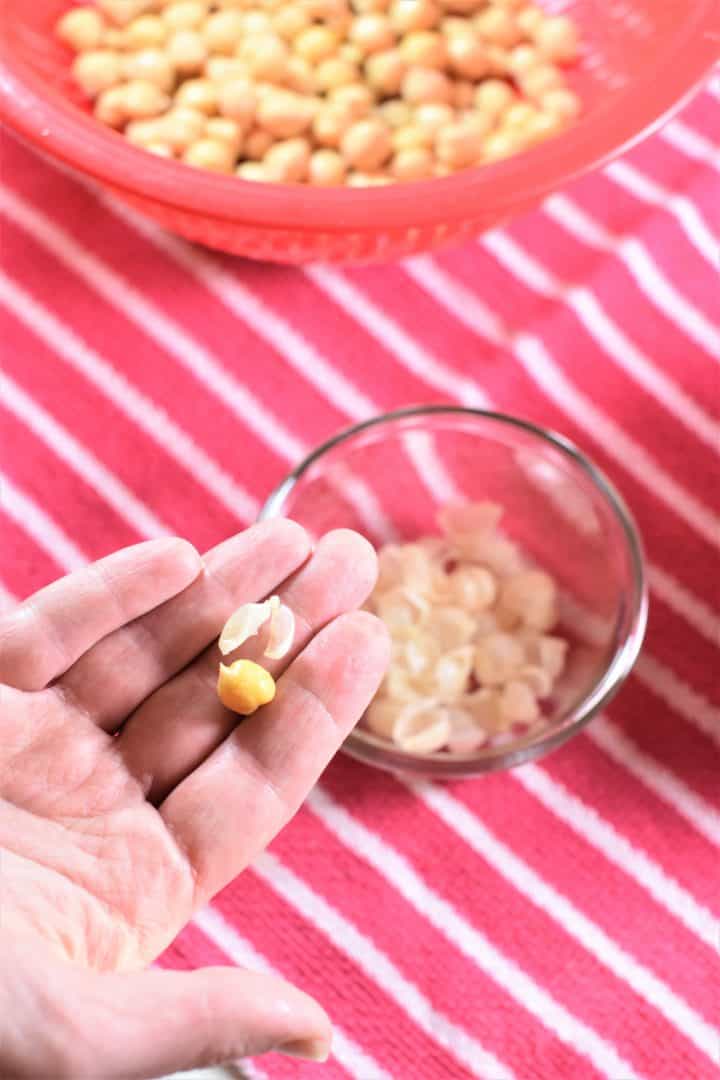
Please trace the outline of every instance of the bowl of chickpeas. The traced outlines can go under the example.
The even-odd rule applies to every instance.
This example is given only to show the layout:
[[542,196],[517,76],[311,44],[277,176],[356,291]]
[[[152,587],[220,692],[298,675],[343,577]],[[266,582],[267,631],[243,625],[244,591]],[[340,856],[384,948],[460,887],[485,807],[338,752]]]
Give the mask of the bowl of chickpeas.
[[392,643],[391,663],[379,691],[345,745],[346,752],[369,764],[398,773],[452,779],[508,768],[551,751],[576,734],[616,693],[637,658],[645,632],[647,601],[642,543],[629,510],[608,480],[576,447],[557,434],[506,415],[459,407],[423,406],[383,415],[347,430],[311,453],[268,498],[261,517],[293,517],[317,538],[334,528],[351,527],[368,538],[378,552],[379,576],[366,607],[386,624]]
[[10,125],[58,160],[87,175],[162,225],[194,241],[238,254],[284,262],[382,260],[435,247],[480,232],[530,207],[571,178],[616,154],[678,108],[719,57],[720,9],[716,0],[624,0],[603,5],[589,0],[97,0],[0,0],[3,22],[0,50],[0,110]]

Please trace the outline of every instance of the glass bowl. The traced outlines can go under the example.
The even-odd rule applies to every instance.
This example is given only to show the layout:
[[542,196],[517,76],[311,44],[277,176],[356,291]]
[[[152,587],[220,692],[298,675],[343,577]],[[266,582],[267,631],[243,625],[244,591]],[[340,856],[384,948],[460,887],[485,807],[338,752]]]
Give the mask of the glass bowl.
[[345,741],[344,750],[364,762],[396,772],[450,779],[506,768],[544,754],[568,740],[613,696],[637,659],[646,627],[647,601],[642,544],[631,515],[619,494],[601,471],[564,437],[510,416],[478,410],[429,405],[390,413],[350,428],[317,448],[291,473],[267,500],[260,518],[287,516],[299,521],[315,539],[334,528],[347,527],[361,532],[378,548],[388,542],[406,542],[439,532],[436,519],[440,505],[459,500],[498,502],[504,509],[501,528],[529,561],[553,574],[559,587],[559,632],[571,641],[567,666],[554,688],[547,726],[504,745],[487,745],[471,753],[410,753],[358,726]]
[[466,170],[451,177],[371,189],[318,189],[307,186],[257,183],[201,171],[144,152],[92,118],[69,79],[71,55],[54,37],[53,25],[73,0],[0,0],[0,112],[11,126],[45,152],[93,179],[163,226],[195,241],[236,254],[289,263],[313,261],[358,262],[387,260],[471,236],[527,210],[574,177],[610,159],[649,132],[682,104],[720,58],[720,3],[716,0],[542,0],[547,10],[567,12],[579,24],[583,43],[582,59],[569,75],[585,106],[582,116],[570,130],[524,153],[495,164]]

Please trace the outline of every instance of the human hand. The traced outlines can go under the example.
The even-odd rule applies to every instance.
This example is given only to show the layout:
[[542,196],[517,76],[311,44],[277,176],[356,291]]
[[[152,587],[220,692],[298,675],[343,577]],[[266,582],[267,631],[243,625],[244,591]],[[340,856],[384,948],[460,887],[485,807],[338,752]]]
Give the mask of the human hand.
[[[0,619],[0,1068],[3,1078],[140,1078],[278,1049],[323,1059],[330,1043],[330,1022],[318,1003],[278,978],[221,967],[189,973],[162,971],[139,972],[165,948],[198,908],[241,871],[291,817],[374,693],[388,661],[388,642],[383,627],[368,613],[355,611],[373,587],[377,565],[370,545],[356,534],[341,530],[323,537],[312,555],[306,533],[294,523],[277,521],[258,525],[213,549],[204,559],[184,540],[156,540],[125,550],[49,586]],[[215,692],[219,654],[213,641],[235,607],[277,591],[296,614],[295,646],[283,661],[265,662],[278,680],[276,701],[242,722],[220,705]],[[253,658],[252,641],[242,652]]]

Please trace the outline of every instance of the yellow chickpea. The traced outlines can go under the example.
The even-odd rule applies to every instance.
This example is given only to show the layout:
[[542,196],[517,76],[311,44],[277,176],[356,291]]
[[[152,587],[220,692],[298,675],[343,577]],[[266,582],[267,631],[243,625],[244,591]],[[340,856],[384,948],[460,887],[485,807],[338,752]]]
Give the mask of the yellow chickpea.
[[217,115],[219,104],[219,88],[217,84],[206,78],[197,78],[187,80],[180,86],[175,96],[175,101],[177,105],[190,107],[211,116]]
[[447,58],[449,66],[454,73],[464,78],[476,80],[481,78],[487,74],[489,69],[489,62],[486,46],[476,37],[469,34],[459,34],[450,36],[447,42]]
[[523,149],[522,138],[518,136],[516,131],[503,129],[493,133],[486,139],[483,149],[483,161],[488,162],[502,160],[515,154]]
[[198,31],[187,29],[182,29],[174,32],[169,39],[166,47],[167,55],[178,72],[185,76],[201,73],[208,58],[208,51],[202,36]]
[[308,170],[308,179],[311,184],[318,186],[337,186],[343,184],[345,177],[345,164],[341,155],[332,149],[320,149],[311,154]]
[[387,11],[390,6],[389,0],[352,0],[352,6],[354,11],[360,14],[371,13],[379,13]]
[[310,146],[307,140],[303,138],[293,138],[276,142],[268,151],[263,160],[263,166],[268,179],[280,182],[291,183],[297,183],[306,179],[310,160]]
[[434,143],[435,133],[425,127],[412,123],[396,129],[392,133],[392,148],[396,154],[407,149],[424,148],[429,149]]
[[574,92],[566,88],[551,89],[540,97],[540,106],[543,111],[567,121],[574,119],[579,114],[581,106],[579,98]]
[[549,113],[539,112],[525,127],[523,131],[527,144],[532,145],[542,142],[560,133],[566,126],[566,121],[560,116]]
[[452,12],[458,15],[473,15],[481,4],[478,0],[442,0],[442,5],[445,10]]
[[518,77],[520,88],[527,97],[533,100],[538,100],[546,93],[552,90],[564,87],[565,83],[563,75],[559,68],[551,64],[544,64],[532,68]]
[[151,82],[167,93],[175,86],[176,76],[175,69],[171,61],[163,50],[158,48],[146,48],[126,56],[124,62],[124,73],[127,79],[139,79]]
[[267,182],[267,178],[264,168],[261,163],[254,161],[247,161],[239,165],[235,171],[238,177],[245,180],[255,182]]
[[365,55],[386,50],[392,47],[395,43],[395,32],[389,19],[383,14],[370,13],[356,17],[351,26],[349,36],[352,42],[358,46]]
[[449,80],[443,73],[431,68],[416,67],[408,71],[403,80],[402,87],[402,96],[409,104],[416,105],[431,103],[449,103],[453,91]]
[[256,10],[251,10],[243,13],[243,35],[250,36],[260,34],[272,33],[272,28],[271,17],[268,12]]
[[289,54],[287,45],[279,36],[268,33],[260,35],[251,35],[244,38],[239,47],[238,54],[247,64],[253,77],[259,81],[266,81],[274,83],[282,83],[285,79]]
[[163,141],[163,127],[160,121],[156,120],[138,120],[128,123],[124,133],[126,138],[131,144],[145,149],[153,143]]
[[348,187],[367,187],[384,186],[390,183],[391,179],[383,173],[368,173],[357,171],[351,171],[347,176],[346,183]]
[[93,111],[96,118],[102,123],[111,127],[121,128],[127,119],[125,95],[125,85],[119,85],[104,91],[97,97]]
[[232,55],[242,37],[244,29],[242,12],[231,9],[216,12],[210,15],[202,27],[202,35],[209,52],[215,54]]
[[261,161],[275,141],[272,135],[268,132],[260,128],[255,128],[248,133],[244,142],[244,156],[253,161]]
[[418,106],[414,114],[414,118],[417,125],[431,133],[433,138],[440,129],[453,122],[455,114],[452,108],[448,105],[431,103]]
[[249,79],[250,73],[247,65],[237,57],[212,56],[207,59],[204,70],[207,77],[213,81],[222,82],[232,79]]
[[405,36],[401,42],[399,47],[401,55],[408,65],[413,65],[422,67],[443,69],[448,61],[448,49],[445,39],[441,34],[431,31],[414,31]]
[[75,79],[83,91],[90,97],[95,97],[100,93],[118,84],[123,76],[123,66],[121,54],[108,50],[92,50],[79,55],[73,63],[72,72]]
[[390,170],[395,179],[403,181],[421,180],[432,177],[434,170],[434,157],[428,148],[418,146],[399,150],[392,159]]
[[294,39],[293,48],[298,55],[313,65],[323,60],[334,55],[338,46],[338,39],[334,32],[325,26],[314,25],[303,31]]
[[203,25],[208,15],[208,4],[199,0],[179,0],[179,2],[169,4],[161,12],[161,16],[172,30],[197,29]]
[[170,104],[170,98],[163,90],[154,83],[141,79],[133,79],[124,86],[125,106],[128,119],[142,119],[156,117],[166,112]]
[[400,50],[394,48],[370,55],[365,64],[365,77],[369,85],[379,94],[384,96],[398,94],[407,69],[407,64]]
[[473,25],[476,32],[481,38],[489,43],[507,48],[511,48],[523,41],[524,33],[518,25],[512,13],[501,8],[495,6],[489,8],[477,15],[473,20]]
[[312,126],[312,133],[316,141],[320,146],[333,148],[338,147],[346,131],[351,127],[354,118],[348,107],[340,104],[334,104],[332,102],[320,107],[314,119]]
[[525,35],[531,37],[541,22],[544,20],[545,16],[542,10],[534,5],[529,5],[518,10],[515,17],[515,20],[518,27]]
[[125,26],[134,19],[148,11],[152,10],[155,5],[153,0],[97,0],[97,5],[100,10],[117,25]]
[[149,152],[157,156],[168,159],[172,159],[174,155],[172,148],[167,144],[159,141],[152,141],[145,146],[145,149]]
[[284,85],[291,90],[304,95],[312,95],[315,90],[315,76],[313,66],[301,57],[292,54],[287,61],[285,68]]
[[85,7],[71,9],[56,24],[56,32],[59,38],[68,46],[78,52],[83,52],[96,49],[102,44],[105,27],[105,22],[101,13],[93,8]]
[[[392,99],[379,106],[379,113],[383,121],[391,128],[396,129],[411,124],[413,117],[413,112],[409,105],[405,102],[399,99]],[[426,106],[423,108],[429,108],[432,106]],[[451,117],[453,113],[449,109]]]
[[315,78],[315,83],[318,90],[325,92],[334,90],[342,86],[356,84],[360,76],[356,66],[341,59],[331,57],[321,62],[317,67]]
[[397,34],[402,35],[415,31],[432,29],[439,24],[441,17],[441,8],[432,0],[394,0],[390,7],[389,14],[390,23]]
[[203,138],[189,145],[181,159],[187,164],[199,168],[222,173],[231,173],[235,167],[236,155],[234,148],[224,141],[207,138]]
[[371,172],[379,168],[385,162],[392,152],[392,142],[390,130],[380,120],[368,119],[356,122],[346,131],[341,140],[340,150],[347,163],[359,171]]
[[518,101],[507,109],[503,115],[502,120],[503,127],[507,129],[520,129],[533,121],[538,116],[538,110],[527,102],[522,101]]
[[124,34],[124,43],[128,48],[137,50],[151,48],[157,48],[164,45],[169,35],[169,26],[159,15],[146,14],[132,21],[127,27]]
[[306,9],[296,2],[290,2],[279,8],[272,18],[272,29],[285,40],[289,42],[293,41],[300,33],[311,25],[311,18]]
[[560,63],[568,63],[576,59],[578,52],[578,39],[577,30],[572,20],[564,16],[556,16],[543,19],[534,30],[533,37],[539,51],[546,59]]
[[543,58],[540,54],[537,49],[529,45],[520,45],[507,52],[506,60],[507,70],[515,76],[520,76],[533,68],[543,63]]
[[239,124],[232,120],[224,117],[212,116],[207,123],[205,133],[207,137],[219,141],[228,143],[233,149],[236,154],[238,154],[243,144],[243,132]]
[[207,124],[207,117],[196,110],[185,107],[176,107],[162,117],[158,136],[160,140],[171,146],[174,152],[182,153],[192,144],[202,138]]
[[[238,714],[248,716],[264,705],[269,703],[274,699],[276,691],[275,683],[269,672],[252,661],[241,659],[228,666],[220,663],[217,691],[220,700],[225,707]],[[197,164],[193,160],[190,164]],[[209,167],[201,164],[200,167]]]
[[516,99],[515,92],[508,82],[496,79],[488,79],[475,88],[474,95],[474,103],[476,108],[492,119],[497,119]]
[[438,132],[435,144],[435,149],[438,160],[454,168],[460,168],[467,167],[479,161],[483,153],[484,137],[474,126],[460,122],[446,126]]
[[218,89],[218,108],[221,116],[235,120],[244,129],[249,128],[255,117],[258,105],[258,97],[257,90],[251,82],[245,79],[231,79],[221,84]]
[[340,87],[332,91],[329,96],[331,103],[347,108],[353,118],[358,119],[368,115],[374,103],[373,95],[367,86],[358,83],[352,85]]
[[279,138],[288,138],[301,134],[309,128],[318,109],[312,100],[290,92],[277,89],[267,94],[259,102],[256,117],[258,125]]

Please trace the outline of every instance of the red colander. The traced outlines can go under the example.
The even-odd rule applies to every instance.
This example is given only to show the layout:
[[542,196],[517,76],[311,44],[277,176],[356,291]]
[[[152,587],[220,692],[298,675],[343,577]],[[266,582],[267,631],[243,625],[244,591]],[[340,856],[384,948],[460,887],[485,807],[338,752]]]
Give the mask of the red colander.
[[91,178],[161,225],[194,241],[237,254],[284,262],[319,260],[350,262],[387,260],[474,235],[527,209],[574,177],[610,159],[649,132],[680,107],[720,57],[720,0],[567,0],[543,5],[550,11],[569,13],[579,26],[584,44],[582,60],[570,78],[585,103],[583,115],[574,127],[550,141],[510,159],[445,178],[366,189],[327,189],[255,183],[192,169],[133,147],[120,135],[94,121],[75,94],[68,76],[70,54],[54,39],[53,26],[69,0],[0,0],[0,111],[10,126],[50,155]]

